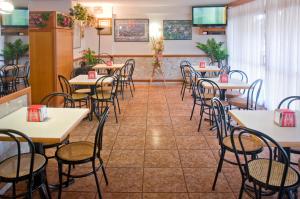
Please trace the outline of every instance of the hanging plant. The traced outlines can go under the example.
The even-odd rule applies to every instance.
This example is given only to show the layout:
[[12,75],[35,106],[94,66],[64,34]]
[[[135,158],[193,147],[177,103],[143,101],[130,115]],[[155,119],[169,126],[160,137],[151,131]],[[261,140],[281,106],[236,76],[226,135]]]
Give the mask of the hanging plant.
[[57,16],[57,24],[62,27],[68,27],[72,28],[73,26],[73,21],[71,17],[63,15],[64,14],[58,13]]
[[90,27],[94,27],[96,23],[96,18],[91,14],[89,12],[87,8],[83,6],[79,3],[77,3],[74,7],[70,9],[70,16],[72,16],[74,20],[82,21],[83,25]]
[[47,26],[50,16],[50,12],[42,12],[44,13],[36,14],[30,14],[30,24],[34,26],[35,27],[41,28],[45,28]]

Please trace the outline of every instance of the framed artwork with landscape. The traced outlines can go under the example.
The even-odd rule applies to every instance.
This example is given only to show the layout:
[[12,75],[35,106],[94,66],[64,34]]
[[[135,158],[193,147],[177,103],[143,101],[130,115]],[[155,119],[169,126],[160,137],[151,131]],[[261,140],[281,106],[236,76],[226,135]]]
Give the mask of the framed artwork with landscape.
[[163,32],[164,40],[192,40],[192,21],[190,20],[164,20],[163,23]]
[[115,42],[149,42],[149,19],[115,19],[114,24],[114,38]]

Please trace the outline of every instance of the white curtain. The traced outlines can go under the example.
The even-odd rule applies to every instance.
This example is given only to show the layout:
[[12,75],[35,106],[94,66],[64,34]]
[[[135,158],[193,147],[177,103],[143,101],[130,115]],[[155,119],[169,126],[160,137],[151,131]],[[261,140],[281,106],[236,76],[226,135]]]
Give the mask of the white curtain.
[[245,71],[248,75],[251,81],[261,77],[264,80],[263,85],[264,91],[261,98],[268,109],[274,109],[283,98],[293,95],[300,95],[300,0],[257,0],[240,6],[229,8],[227,37],[228,41],[229,63],[232,67]]
[[300,0],[267,0],[266,7],[266,59],[266,64],[267,68],[266,77],[266,102],[267,108],[272,109],[276,108],[280,101],[284,98],[293,95],[300,95]]

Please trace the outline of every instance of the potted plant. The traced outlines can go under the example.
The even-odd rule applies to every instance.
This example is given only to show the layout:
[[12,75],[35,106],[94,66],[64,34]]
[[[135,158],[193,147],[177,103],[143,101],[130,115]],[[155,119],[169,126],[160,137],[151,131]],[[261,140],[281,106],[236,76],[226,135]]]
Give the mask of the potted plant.
[[90,67],[94,66],[97,62],[97,60],[96,56],[95,51],[92,51],[89,47],[87,50],[83,50],[82,53],[83,60],[81,61],[85,64],[82,64],[82,66]]
[[71,15],[74,19],[75,20],[82,22],[83,25],[86,26],[90,27],[94,27],[96,22],[96,18],[91,14],[89,12],[87,8],[83,6],[79,3],[77,3],[77,4],[73,6],[74,7],[70,9],[70,17]]
[[219,68],[221,68],[223,64],[223,61],[227,59],[229,55],[228,56],[227,49],[223,47],[224,42],[215,42],[217,41],[213,38],[207,40],[206,44],[198,42],[196,47],[203,51],[205,53],[206,53],[210,60],[210,64],[214,64],[217,63]]
[[[5,64],[19,64],[19,59],[26,55],[29,49],[29,45],[24,43],[21,39],[16,39],[12,44],[11,42],[5,43],[5,45],[2,51],[4,56]],[[16,62],[13,61],[17,60],[16,61]]]

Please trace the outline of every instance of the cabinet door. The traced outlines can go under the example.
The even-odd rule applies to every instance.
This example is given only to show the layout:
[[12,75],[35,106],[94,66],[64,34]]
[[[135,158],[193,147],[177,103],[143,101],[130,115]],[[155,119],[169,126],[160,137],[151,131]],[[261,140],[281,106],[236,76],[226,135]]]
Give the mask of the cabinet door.
[[[73,69],[73,35],[72,30],[66,29],[56,29],[56,43],[55,41],[56,47],[56,75],[62,75],[69,79],[72,71]],[[57,90],[60,91],[60,86],[58,82],[57,83]],[[56,81],[58,81],[58,79],[56,76]]]
[[42,98],[51,92],[53,92],[55,88],[54,75],[54,63],[53,56],[54,58],[53,37],[53,32],[49,31],[50,32],[36,32],[32,31],[29,33],[30,53],[30,65],[31,69],[30,72],[30,80],[32,91],[32,103],[34,104],[39,103]]

